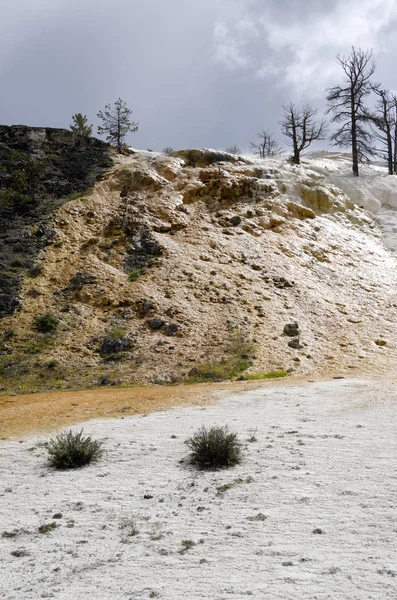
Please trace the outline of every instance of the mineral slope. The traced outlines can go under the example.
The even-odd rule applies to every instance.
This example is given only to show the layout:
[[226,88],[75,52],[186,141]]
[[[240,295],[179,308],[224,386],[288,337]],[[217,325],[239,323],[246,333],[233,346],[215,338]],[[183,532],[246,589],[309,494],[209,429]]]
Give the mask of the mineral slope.
[[[137,151],[118,159],[115,165],[87,194],[64,203],[52,217],[53,237],[40,253],[34,269],[22,281],[20,310],[0,321],[2,333],[2,387],[7,390],[24,391],[106,384],[183,381],[196,374],[217,372],[218,366],[228,363],[244,341],[247,349],[245,374],[265,373],[280,369],[296,373],[370,373],[388,370],[396,354],[395,324],[397,316],[396,259],[385,245],[383,233],[373,215],[353,202],[335,179],[335,158],[311,158],[298,168],[283,160],[256,161],[208,150],[183,150],[171,156]],[[34,318],[49,312],[57,316],[60,322],[55,333],[45,334],[35,331]],[[387,180],[382,170],[378,176]]]

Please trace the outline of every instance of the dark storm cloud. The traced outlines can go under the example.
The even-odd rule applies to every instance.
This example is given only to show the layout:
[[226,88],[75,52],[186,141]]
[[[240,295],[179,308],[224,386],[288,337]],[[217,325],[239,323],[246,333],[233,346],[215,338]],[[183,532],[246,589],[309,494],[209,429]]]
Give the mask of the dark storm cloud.
[[74,112],[84,112],[95,124],[97,111],[120,95],[134,111],[133,118],[140,123],[139,132],[129,138],[130,143],[139,147],[159,149],[167,145],[175,147],[198,146],[222,147],[236,143],[244,148],[262,126],[277,132],[281,105],[290,100],[311,101],[322,108],[324,89],[340,77],[334,54],[349,52],[351,45],[374,48],[377,55],[378,75],[388,87],[396,87],[389,66],[393,64],[396,10],[396,0],[337,0],[333,2],[318,0],[200,0],[39,0],[3,0],[1,4],[0,41],[0,122],[67,127]]

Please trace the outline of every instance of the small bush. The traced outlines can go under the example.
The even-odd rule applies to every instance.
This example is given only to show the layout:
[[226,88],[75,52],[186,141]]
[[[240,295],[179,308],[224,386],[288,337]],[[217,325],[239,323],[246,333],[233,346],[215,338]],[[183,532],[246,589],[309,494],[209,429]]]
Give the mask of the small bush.
[[36,316],[34,320],[34,325],[36,330],[42,333],[47,333],[54,332],[57,328],[59,323],[59,319],[54,315],[48,312],[41,315]]
[[188,539],[184,540],[182,540],[181,543],[182,548],[179,552],[180,554],[184,554],[185,553],[196,545],[192,540]]
[[58,365],[59,367],[59,362],[57,360],[53,359],[44,364],[45,367],[49,369],[55,369]]
[[102,453],[102,442],[94,440],[89,436],[83,436],[83,430],[75,434],[70,430],[60,434],[50,440],[47,445],[50,465],[58,469],[69,469],[81,467],[99,458]]
[[129,282],[130,281],[134,281],[138,280],[142,273],[142,270],[140,269],[133,269],[128,275]]
[[240,462],[241,454],[241,446],[236,433],[230,432],[227,426],[219,427],[214,426],[208,429],[203,426],[195,432],[193,436],[185,441],[191,451],[191,462],[202,468],[206,469],[228,467]]
[[124,328],[120,326],[114,325],[108,330],[108,337],[114,340],[117,340],[124,337],[126,332]]
[[42,534],[45,534],[50,532],[57,527],[57,523],[56,522],[52,522],[50,523],[44,524],[38,527],[38,532]]

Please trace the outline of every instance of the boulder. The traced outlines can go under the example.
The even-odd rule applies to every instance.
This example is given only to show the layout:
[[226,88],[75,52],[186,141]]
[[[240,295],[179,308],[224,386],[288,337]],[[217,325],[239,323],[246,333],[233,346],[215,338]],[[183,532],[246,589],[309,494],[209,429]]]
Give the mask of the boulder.
[[169,323],[166,325],[165,334],[168,336],[174,336],[177,332],[179,329],[179,325],[175,323]]
[[230,224],[233,226],[237,226],[241,224],[242,220],[240,216],[236,215],[235,215],[229,218],[229,220]]
[[294,349],[298,349],[302,348],[302,345],[300,343],[299,337],[295,337],[288,342],[288,346]]
[[298,336],[300,332],[298,323],[294,322],[292,323],[288,323],[284,326],[283,333],[288,336],[290,337],[294,337]]
[[165,320],[161,318],[151,318],[146,321],[151,330],[158,330],[162,328],[165,324]]
[[102,356],[106,356],[112,354],[118,354],[130,350],[132,347],[132,340],[128,338],[123,336],[123,337],[114,338],[110,337],[105,337],[101,343],[99,351]]
[[154,383],[158,385],[165,385],[174,383],[174,378],[167,374],[157,374],[154,379]]

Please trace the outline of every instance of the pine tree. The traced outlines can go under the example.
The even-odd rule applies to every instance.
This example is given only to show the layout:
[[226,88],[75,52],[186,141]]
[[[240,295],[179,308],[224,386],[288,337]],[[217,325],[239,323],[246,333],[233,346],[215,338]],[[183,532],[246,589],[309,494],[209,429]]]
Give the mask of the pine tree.
[[70,124],[70,129],[75,133],[89,138],[92,134],[92,130],[93,126],[87,124],[87,119],[86,115],[82,115],[81,113],[77,113],[72,116],[73,122],[72,126]]
[[119,98],[114,104],[114,108],[112,108],[110,104],[106,105],[104,111],[99,111],[97,115],[102,121],[102,125],[98,127],[98,134],[100,135],[107,134],[106,139],[112,144],[116,145],[118,152],[121,152],[124,140],[128,132],[136,132],[138,129],[138,124],[131,121],[130,118],[132,111],[126,105],[126,103]]

